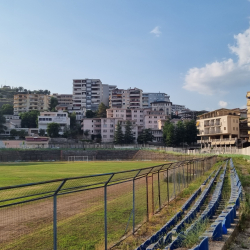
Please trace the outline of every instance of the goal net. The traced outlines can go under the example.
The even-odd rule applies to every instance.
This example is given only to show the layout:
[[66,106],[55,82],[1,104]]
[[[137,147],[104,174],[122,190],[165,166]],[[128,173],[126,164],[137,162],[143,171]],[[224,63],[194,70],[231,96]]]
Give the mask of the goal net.
[[68,156],[68,162],[69,162],[72,161],[70,162],[81,161],[88,161],[88,156]]

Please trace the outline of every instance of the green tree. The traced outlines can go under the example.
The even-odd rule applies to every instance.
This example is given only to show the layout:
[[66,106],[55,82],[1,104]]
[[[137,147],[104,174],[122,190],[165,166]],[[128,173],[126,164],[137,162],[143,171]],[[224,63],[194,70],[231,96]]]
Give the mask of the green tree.
[[4,104],[4,106],[3,104],[0,110],[0,112],[4,115],[13,115],[13,110],[14,112],[13,105],[8,104]]
[[46,131],[44,130],[46,129],[39,129],[39,134],[38,132],[39,136],[45,136]]
[[98,109],[96,113],[96,117],[101,118],[106,118],[106,111],[107,107],[102,103],[100,103],[98,107]]
[[117,144],[122,144],[124,139],[124,135],[122,131],[122,127],[120,122],[118,120],[118,124],[117,122],[114,138],[114,143]]
[[19,130],[21,131],[17,131],[17,135],[21,138],[24,139],[26,135],[27,137],[28,133],[28,132],[24,130]]
[[124,139],[124,143],[126,144],[130,144],[134,142],[134,138],[132,130],[132,124],[128,119],[126,122],[125,128]]
[[50,102],[49,106],[49,110],[53,112],[56,111],[55,108],[58,104],[58,102],[57,98],[53,97],[52,96]]
[[145,144],[149,142],[152,142],[154,139],[154,135],[153,137],[152,130],[150,129],[143,129],[139,135],[138,134],[137,142],[140,144]]
[[174,144],[179,146],[180,144],[185,142],[185,131],[186,133],[184,123],[182,121],[178,121],[178,122],[175,127],[175,137]]
[[197,135],[198,131],[197,129],[195,120],[190,120],[192,121],[187,121],[184,123],[185,127],[185,132],[186,138],[185,138],[187,143],[190,144],[197,141]]
[[20,114],[21,122],[21,127],[24,128],[35,128],[37,127],[38,117],[40,113],[37,110],[33,110],[28,112],[22,113]]
[[76,113],[74,112],[72,113],[68,113],[68,115],[70,119],[70,129],[74,129],[75,128],[77,123],[76,120]]
[[17,130],[15,129],[11,129],[10,131],[10,135],[13,136],[17,136]]
[[48,136],[53,138],[55,137],[59,137],[59,135],[60,125],[57,123],[51,122],[53,123],[49,123],[47,127],[47,132]]
[[5,124],[6,120],[4,116],[0,113],[0,133],[3,133],[5,131],[6,127],[4,124]]
[[86,113],[86,118],[94,118],[96,114],[96,113],[91,110],[87,110]]
[[175,128],[173,124],[169,121],[169,120],[165,122],[163,129],[163,139],[166,145],[169,146],[173,146],[175,143]]

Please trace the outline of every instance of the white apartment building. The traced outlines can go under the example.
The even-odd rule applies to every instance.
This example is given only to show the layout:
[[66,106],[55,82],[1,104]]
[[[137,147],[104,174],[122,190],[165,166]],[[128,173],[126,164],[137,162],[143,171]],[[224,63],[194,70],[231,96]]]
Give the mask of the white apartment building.
[[197,127],[199,131],[198,134],[202,139],[197,141],[203,145],[214,146],[218,146],[235,145],[238,138],[240,138],[239,121],[240,115],[232,110],[226,109],[220,109],[198,116],[197,123]]
[[23,112],[26,112],[34,110],[42,111],[50,109],[49,108],[49,106],[51,97],[47,95],[41,94],[18,94],[14,95],[14,115],[17,115]]
[[[113,142],[114,140],[114,136],[117,123],[119,122],[121,123],[123,132],[125,132],[125,129],[126,121],[121,119],[109,118],[84,118],[82,122],[82,129],[84,130],[88,130],[90,134],[90,136],[92,135],[96,135],[101,134],[102,138],[102,142]],[[136,140],[137,136],[138,138],[138,126],[137,126],[135,121],[131,121],[132,127],[132,131]]]
[[159,101],[163,101],[170,102],[170,96],[164,93],[160,93],[161,92],[157,93],[142,93],[142,104],[143,108],[149,108],[151,107],[151,103],[154,102]]
[[[60,126],[59,134],[62,135],[64,132],[65,127],[69,127],[70,125],[70,118],[68,117],[68,113],[60,111],[56,112],[41,112],[39,117],[38,115],[38,129],[44,129],[46,132],[48,124],[53,123],[58,123]],[[47,135],[47,132],[46,133]]]
[[133,109],[138,108],[142,108],[142,90],[137,88],[131,89],[131,88],[126,90],[124,89],[119,89],[115,88],[117,89],[112,90],[111,95],[109,98],[109,107],[112,108],[123,108],[127,109],[128,108]]
[[101,82],[100,79],[74,79],[73,82],[73,99],[72,110],[69,110],[70,113],[75,112],[77,116],[76,117],[78,121],[82,119],[85,116],[86,110],[90,110],[95,111],[97,110],[100,103],[104,103],[107,107],[109,103],[109,92],[116,86],[112,85],[110,86]]

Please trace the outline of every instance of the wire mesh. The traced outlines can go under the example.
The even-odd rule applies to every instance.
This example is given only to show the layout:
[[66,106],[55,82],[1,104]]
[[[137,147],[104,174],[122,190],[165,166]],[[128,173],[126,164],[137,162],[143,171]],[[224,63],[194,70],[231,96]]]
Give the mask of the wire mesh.
[[[200,176],[216,162],[216,157],[192,159],[185,161],[165,164],[142,169],[114,173],[57,180],[48,182],[22,185],[12,187],[0,188],[0,249],[86,249],[105,249],[105,242],[110,247],[134,231],[150,217],[178,195],[189,183]],[[107,210],[104,209],[107,204]],[[105,235],[105,227],[107,230]]]

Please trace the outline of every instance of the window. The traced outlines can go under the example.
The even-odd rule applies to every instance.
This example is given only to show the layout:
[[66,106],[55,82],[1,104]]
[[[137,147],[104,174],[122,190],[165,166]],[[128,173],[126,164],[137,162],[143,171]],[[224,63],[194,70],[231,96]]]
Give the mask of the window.
[[235,119],[233,119],[233,124],[235,121]]
[[238,131],[238,127],[236,127],[236,131]]
[[235,130],[235,127],[233,127],[233,130]]
[[157,123],[157,121],[154,121],[154,123]]
[[107,124],[103,124],[103,127],[106,128],[107,128]]
[[110,138],[113,138],[113,135],[110,135]]
[[103,135],[103,138],[107,138],[107,135]]
[[104,130],[102,131],[106,133],[107,131],[108,130]]
[[157,116],[154,116],[154,118],[157,118]]
[[137,115],[134,115],[134,117],[137,117]]
[[224,130],[226,130],[226,127],[224,127]]
[[113,129],[111,129],[110,131],[112,134],[113,130]]
[[113,124],[110,124],[110,127],[113,127]]

